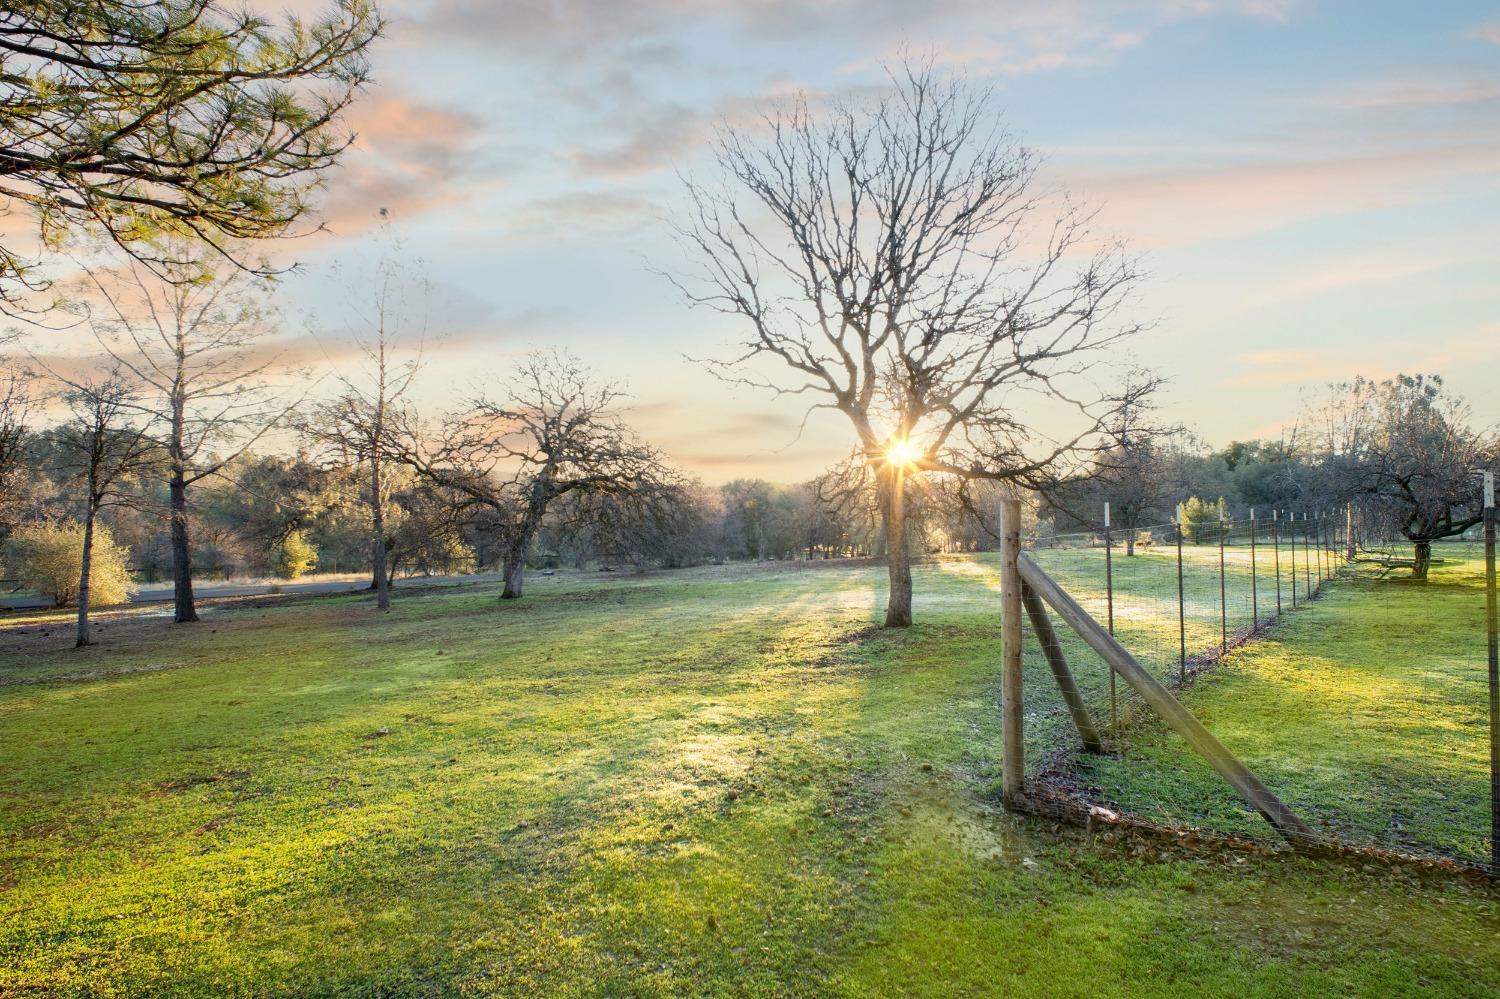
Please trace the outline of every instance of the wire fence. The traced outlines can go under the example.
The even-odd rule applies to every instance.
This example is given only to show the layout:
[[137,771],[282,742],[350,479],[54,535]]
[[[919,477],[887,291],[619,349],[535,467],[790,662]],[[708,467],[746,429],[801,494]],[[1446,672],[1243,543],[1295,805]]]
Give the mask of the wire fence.
[[[1490,865],[1500,814],[1493,807],[1491,752],[1500,753],[1492,718],[1493,682],[1487,661],[1487,588],[1494,587],[1482,540],[1435,543],[1429,581],[1411,579],[1417,556],[1410,544],[1375,544],[1361,537],[1354,512],[1275,513],[1270,516],[1084,532],[1031,539],[1030,557],[1165,686],[1176,691],[1197,717],[1328,844],[1374,848],[1480,866]],[[1070,629],[1058,623],[1041,636],[1033,623],[1024,644],[1028,770],[1053,792],[1161,825],[1276,840],[1277,833],[1199,757]],[[1104,753],[1086,752],[1080,745],[1079,710],[1097,729]],[[1078,695],[1072,709],[1053,678],[1060,675],[1052,658],[1064,660]]]

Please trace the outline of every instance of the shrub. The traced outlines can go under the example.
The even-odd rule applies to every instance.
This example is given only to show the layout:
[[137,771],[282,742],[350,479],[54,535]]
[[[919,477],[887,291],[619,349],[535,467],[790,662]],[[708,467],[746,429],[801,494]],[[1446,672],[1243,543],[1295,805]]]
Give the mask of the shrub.
[[1195,544],[1201,544],[1212,541],[1216,543],[1221,530],[1220,515],[1224,499],[1213,502],[1195,496],[1188,499],[1181,507],[1182,527],[1186,539]]
[[[82,524],[66,522],[34,524],[20,528],[11,535],[16,574],[22,585],[52,599],[57,606],[67,606],[76,600],[82,565],[84,528]],[[126,602],[133,588],[128,569],[129,550],[124,546],[115,544],[110,531],[102,525],[95,525],[90,576],[91,606],[105,606]]]
[[301,531],[291,531],[284,540],[275,546],[272,555],[272,567],[276,574],[282,578],[290,580],[298,578],[314,567],[317,561],[317,552],[315,547],[309,543]]

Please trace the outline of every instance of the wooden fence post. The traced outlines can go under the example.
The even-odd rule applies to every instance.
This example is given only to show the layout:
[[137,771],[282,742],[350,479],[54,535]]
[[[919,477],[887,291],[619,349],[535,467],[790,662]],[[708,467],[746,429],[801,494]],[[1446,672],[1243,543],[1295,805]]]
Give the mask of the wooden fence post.
[[1023,609],[1022,586],[1019,570],[1021,505],[1018,498],[1011,496],[1001,500],[1001,558],[1002,654],[1001,696],[1002,734],[1002,798],[1007,807],[1020,807],[1024,794],[1024,753],[1022,655],[1022,617]]

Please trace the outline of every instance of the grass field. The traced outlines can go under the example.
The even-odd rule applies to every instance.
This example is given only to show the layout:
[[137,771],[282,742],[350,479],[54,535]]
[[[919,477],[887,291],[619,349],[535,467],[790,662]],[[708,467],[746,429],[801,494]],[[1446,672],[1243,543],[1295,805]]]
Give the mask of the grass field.
[[[1243,757],[1281,797],[1332,836],[1349,842],[1480,863],[1489,859],[1489,756],[1482,561],[1476,545],[1447,545],[1426,586],[1398,576],[1342,578],[1326,585],[1312,607],[1292,612],[1256,641],[1230,653],[1220,667],[1199,677],[1184,696],[1188,706]],[[1228,831],[1261,835],[1267,828],[1168,732],[1155,725],[1129,732],[1123,756],[1078,762],[1100,796],[1141,814]],[[1076,648],[1073,655],[1098,690],[1101,667]]]
[[[990,563],[955,559],[917,569],[917,627],[902,633],[878,632],[882,569],[872,566],[690,571],[642,579],[539,579],[525,601],[499,605],[491,588],[408,593],[380,617],[363,597],[239,604],[186,629],[142,614],[107,621],[102,646],[76,653],[46,614],[0,636],[0,995],[550,995],[1129,996],[1482,995],[1500,991],[1500,906],[1482,889],[1281,856],[1199,853],[1138,840],[1093,837],[998,810],[998,589]],[[1250,756],[1251,692],[1276,676],[1249,668],[1241,652],[1222,680],[1200,681],[1191,694],[1232,747]],[[1176,765],[1170,745],[1145,731],[1143,747],[1100,776],[1123,790],[1150,778],[1151,754]],[[1039,742],[1057,735],[1044,701],[1033,721]],[[1041,664],[1029,662],[1028,690],[1045,690]],[[1309,739],[1326,712],[1301,718]]]

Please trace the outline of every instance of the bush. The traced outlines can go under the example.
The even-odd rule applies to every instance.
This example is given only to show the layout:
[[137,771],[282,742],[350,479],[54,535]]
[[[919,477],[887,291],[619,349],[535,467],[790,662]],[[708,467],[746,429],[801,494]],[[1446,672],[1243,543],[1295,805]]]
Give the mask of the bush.
[[298,578],[314,567],[317,561],[317,552],[315,547],[309,543],[301,531],[293,531],[273,549],[272,566],[275,573],[282,578],[290,580]]
[[1206,542],[1217,542],[1221,528],[1220,514],[1224,503],[1223,498],[1214,503],[1195,496],[1188,499],[1181,507],[1182,528],[1185,539],[1195,544],[1202,544]]
[[[16,576],[24,586],[52,599],[57,606],[67,606],[76,600],[82,565],[84,526],[77,523],[43,523],[18,528],[11,537]],[[90,578],[91,606],[107,606],[125,602],[134,588],[128,572],[129,549],[115,543],[107,527],[95,525]]]

